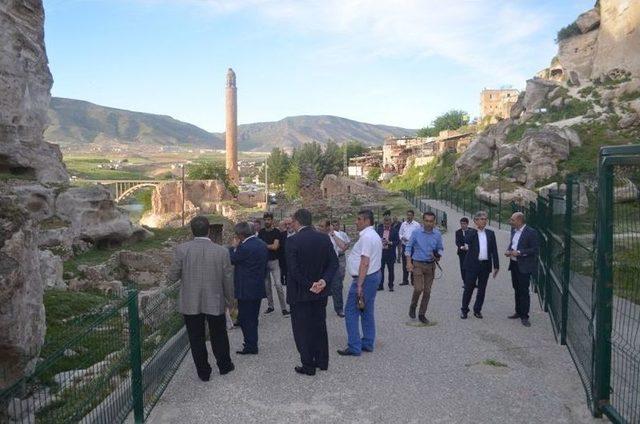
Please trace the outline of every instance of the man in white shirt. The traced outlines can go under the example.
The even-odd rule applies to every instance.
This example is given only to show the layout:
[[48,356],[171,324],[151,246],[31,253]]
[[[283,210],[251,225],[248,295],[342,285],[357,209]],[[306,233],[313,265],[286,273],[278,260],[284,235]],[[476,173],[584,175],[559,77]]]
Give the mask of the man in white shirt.
[[467,231],[464,243],[466,254],[463,264],[463,268],[465,276],[463,297],[460,318],[467,319],[469,309],[469,305],[474,291],[477,287],[476,299],[473,308],[474,316],[479,319],[484,318],[481,311],[483,306],[489,276],[493,270],[493,278],[495,279],[499,269],[499,261],[495,233],[491,230],[487,229],[488,216],[485,211],[478,211],[474,217],[475,230],[471,229]]
[[[369,210],[363,210],[358,213],[356,224],[360,237],[353,247],[347,261],[347,271],[352,278],[352,282],[345,307],[345,320],[348,339],[348,347],[337,352],[344,356],[359,356],[362,351],[372,352],[375,344],[375,331],[374,304],[378,286],[381,278],[380,271],[382,255],[382,243],[380,238],[373,226],[374,221],[373,212]],[[360,323],[362,327],[362,336],[360,332]]]
[[[399,232],[400,241],[402,246],[402,258],[403,280],[399,285],[409,285],[409,275],[410,273],[407,268],[407,263],[405,254],[404,254],[406,246],[411,238],[412,232],[423,227],[420,224],[414,220],[414,210],[407,210],[406,220],[401,224]],[[411,281],[413,284],[413,275],[411,275]]]

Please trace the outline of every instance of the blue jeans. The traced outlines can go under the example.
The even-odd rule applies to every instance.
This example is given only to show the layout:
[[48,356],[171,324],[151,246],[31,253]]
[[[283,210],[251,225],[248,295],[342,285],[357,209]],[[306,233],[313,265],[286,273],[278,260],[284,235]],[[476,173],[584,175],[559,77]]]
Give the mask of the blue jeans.
[[[375,300],[377,289],[381,279],[381,273],[378,271],[367,276],[364,281],[363,290],[365,305],[364,311],[360,311],[357,307],[357,284],[356,279],[353,279],[348,295],[345,307],[345,321],[348,338],[348,350],[357,355],[360,355],[362,350],[373,351],[375,342],[375,323],[374,312]],[[360,321],[362,326],[362,338],[360,334]]]

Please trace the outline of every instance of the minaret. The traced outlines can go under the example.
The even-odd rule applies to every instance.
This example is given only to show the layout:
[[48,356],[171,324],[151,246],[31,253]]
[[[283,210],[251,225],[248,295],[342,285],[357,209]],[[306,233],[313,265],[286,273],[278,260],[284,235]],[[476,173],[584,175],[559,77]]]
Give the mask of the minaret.
[[237,97],[236,76],[233,70],[229,68],[227,73],[226,92],[226,168],[228,172],[230,180],[237,185],[239,181],[237,145]]

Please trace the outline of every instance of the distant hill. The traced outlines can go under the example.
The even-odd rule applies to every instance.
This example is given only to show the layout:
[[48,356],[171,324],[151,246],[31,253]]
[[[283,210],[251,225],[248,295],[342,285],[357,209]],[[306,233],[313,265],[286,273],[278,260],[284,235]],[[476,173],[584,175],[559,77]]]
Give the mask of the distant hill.
[[45,131],[45,140],[63,146],[89,144],[93,143],[98,144],[112,142],[126,144],[141,144],[162,146],[181,145],[206,146],[210,148],[222,148],[225,144],[219,135],[212,134],[196,126],[176,120],[168,116],[143,113],[111,108],[97,105],[84,101],[52,97],[48,113],[50,120],[50,125]]
[[[129,111],[101,106],[84,101],[54,97],[51,101],[49,112],[50,125],[45,132],[45,140],[64,146],[79,147],[83,145],[115,143],[122,144],[142,144],[150,146],[167,146],[178,145],[214,148],[224,148],[224,133],[210,133],[196,126],[176,120],[168,116]],[[379,145],[387,136],[402,136],[415,134],[415,130],[389,126],[368,124],[334,116],[323,115],[288,117],[276,122],[268,122],[239,125],[239,150],[245,151],[256,150],[267,151],[274,147],[292,148],[314,140],[323,143],[331,139],[339,143],[349,140],[357,140],[369,145]]]

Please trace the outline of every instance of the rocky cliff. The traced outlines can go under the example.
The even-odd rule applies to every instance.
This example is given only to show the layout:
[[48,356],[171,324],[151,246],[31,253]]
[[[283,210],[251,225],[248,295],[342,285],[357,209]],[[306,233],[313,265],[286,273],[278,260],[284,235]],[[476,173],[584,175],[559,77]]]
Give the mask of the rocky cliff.
[[53,80],[48,68],[48,61],[44,44],[44,12],[41,0],[9,0],[0,2],[0,173],[6,173],[37,178],[40,182],[68,182],[68,176],[61,159],[61,154],[57,146],[44,142],[43,132],[47,123],[47,110],[50,99],[50,90]]
[[492,204],[498,204],[498,187],[503,188],[502,200],[526,203],[536,199],[536,190],[548,183],[563,181],[568,173],[593,173],[596,167],[597,148],[601,145],[626,144],[636,142],[640,136],[640,2],[629,0],[602,0],[595,8],[580,15],[574,23],[559,33],[558,53],[549,67],[527,82],[526,89],[511,110],[511,117],[489,127],[472,141],[468,149],[456,160],[454,183],[474,182],[476,196]]

